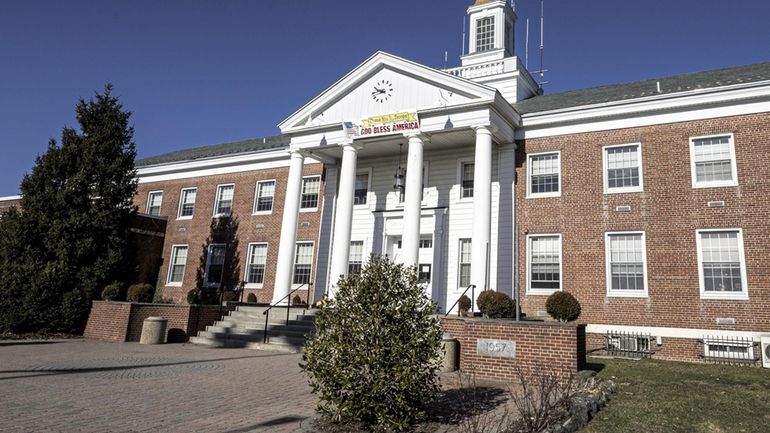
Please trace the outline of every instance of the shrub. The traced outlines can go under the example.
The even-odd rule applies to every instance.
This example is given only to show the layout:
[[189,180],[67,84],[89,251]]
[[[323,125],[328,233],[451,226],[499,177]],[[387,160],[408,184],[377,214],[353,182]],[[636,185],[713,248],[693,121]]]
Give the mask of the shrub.
[[552,317],[562,322],[573,321],[577,319],[581,312],[581,307],[579,301],[570,293],[562,291],[558,291],[550,295],[546,302],[546,309],[549,314]]
[[197,289],[191,289],[187,294],[186,299],[188,304],[199,304],[200,302],[200,298],[199,298]]
[[472,307],[472,302],[470,298],[466,295],[464,293],[459,299],[458,303],[458,307],[460,315],[463,316],[467,314],[468,312]]
[[249,293],[247,296],[247,302],[250,303],[257,303],[257,298],[255,294],[253,293]]
[[119,299],[121,295],[123,288],[123,284],[119,282],[115,281],[104,288],[101,294],[102,299],[106,301],[115,301]]
[[306,305],[305,300],[302,299],[299,295],[295,295],[292,299],[292,303],[291,301],[292,306],[301,306]]
[[395,264],[388,259],[374,256],[364,268],[359,276],[345,276],[339,282],[339,288],[330,306],[319,311],[315,318],[316,332],[305,345],[301,367],[308,376],[312,390],[319,397],[318,410],[328,420],[364,424],[379,430],[404,430],[426,416],[426,404],[433,399],[438,391],[437,376],[440,360],[439,354],[441,332],[438,319],[434,316],[434,306],[418,282],[416,270]]
[[140,284],[134,284],[128,288],[127,297],[127,301],[132,302],[141,302],[148,303],[152,301],[155,289],[151,284],[142,283]]
[[480,293],[477,299],[477,305],[479,309],[486,317],[493,318],[508,318],[513,317],[516,308],[515,301],[505,294],[491,290],[487,290]]

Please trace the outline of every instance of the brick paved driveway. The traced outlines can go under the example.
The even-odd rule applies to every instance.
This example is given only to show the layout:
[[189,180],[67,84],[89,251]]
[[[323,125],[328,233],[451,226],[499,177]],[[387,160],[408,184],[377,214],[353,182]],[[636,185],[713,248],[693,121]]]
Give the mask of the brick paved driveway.
[[301,423],[313,414],[315,400],[298,365],[302,355],[237,349],[209,349],[187,344],[174,344],[151,346],[134,343],[109,343],[87,340],[56,340],[39,342],[0,341],[0,432],[52,431],[57,432],[158,432],[293,432],[302,430]]

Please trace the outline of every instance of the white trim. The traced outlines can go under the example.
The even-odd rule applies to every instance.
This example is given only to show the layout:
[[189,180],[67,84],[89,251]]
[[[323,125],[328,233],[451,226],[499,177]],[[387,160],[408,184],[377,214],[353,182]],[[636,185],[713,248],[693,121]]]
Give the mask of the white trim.
[[770,335],[770,330],[762,332],[744,331],[733,331],[713,329],[698,329],[665,327],[635,326],[604,324],[588,324],[585,332],[595,334],[607,334],[608,331],[616,331],[628,333],[644,333],[659,337],[691,339],[702,339],[705,335],[714,336],[754,338],[758,338]]
[[[277,187],[277,179],[261,179],[256,181],[255,188],[254,198],[252,210],[252,215],[271,215],[275,206],[275,198]],[[271,205],[271,209],[268,211],[257,211],[258,197],[260,189],[260,184],[266,183],[273,182],[273,186],[274,188]]]
[[[526,178],[527,182],[526,189],[526,198],[540,198],[561,197],[563,186],[563,181],[561,169],[561,154],[560,150],[541,152],[527,154],[527,165],[526,170],[527,174]],[[557,155],[558,179],[558,184],[559,188],[557,192],[535,193],[531,193],[531,180],[532,170],[531,161],[532,157],[545,156],[555,154]]]
[[455,199],[455,203],[473,203],[473,199],[475,194],[475,183],[474,186],[474,195],[467,197],[462,197],[463,191],[463,166],[466,164],[474,164],[474,174],[475,172],[475,159],[470,157],[463,158],[457,158],[456,178],[456,182],[459,187],[458,195]]
[[[372,202],[372,189],[371,185],[372,183],[373,167],[366,167],[364,168],[360,168],[356,170],[356,177],[361,174],[368,174],[367,184],[366,203],[362,204],[354,205],[354,209],[369,209]],[[355,185],[354,187],[354,195],[355,193]]]
[[[648,270],[646,248],[646,236],[645,231],[614,231],[612,232],[605,232],[605,267],[606,293],[607,297],[624,297],[645,298],[649,298],[648,289]],[[610,244],[609,240],[611,235],[641,235],[642,248],[643,270],[644,287],[643,291],[635,290],[612,290],[611,271],[611,261]]]
[[[224,276],[224,268],[226,263],[227,247],[228,247],[227,243],[220,243],[211,243],[207,245],[206,252],[206,261],[204,267],[203,281],[202,283],[203,287],[217,287],[222,284],[222,280]],[[217,247],[219,246],[223,246],[225,251],[225,255],[223,258],[222,270],[222,274],[218,282],[209,282],[208,279],[210,268],[211,251],[213,247]]]
[[252,253],[252,246],[261,245],[266,245],[265,252],[266,258],[269,247],[269,242],[250,242],[247,246],[247,257],[243,280],[245,283],[244,287],[248,289],[256,289],[263,288],[264,284],[264,280],[266,276],[267,272],[267,262],[266,260],[263,276],[263,283],[248,283],[249,266],[251,265]]
[[[240,159],[230,156],[200,161],[186,162],[155,166],[138,167],[136,177],[140,184],[198,178],[208,176],[218,176],[246,172],[289,167],[289,152],[284,148],[278,152],[274,152],[270,158],[249,158],[248,155]],[[305,165],[321,164],[311,157],[305,157]]]
[[[167,272],[166,287],[182,287],[184,280],[184,276],[186,272],[187,259],[189,256],[189,244],[172,244],[169,260],[169,264]],[[184,270],[182,274],[182,281],[176,282],[171,282],[170,280],[174,263],[174,251],[180,247],[185,247],[187,250],[184,266]]]
[[[634,143],[607,145],[602,147],[603,175],[604,194],[643,192],[644,188],[643,181],[643,168],[642,147],[640,142]],[[609,188],[608,183],[608,167],[607,150],[609,149],[627,147],[631,147],[636,145],[637,149],[637,158],[639,173],[639,185],[632,187],[621,187]]]
[[[303,176],[302,180],[302,184],[300,186],[300,202],[299,211],[300,213],[311,212],[317,212],[319,208],[321,201],[321,175],[310,175],[308,176]],[[317,195],[317,202],[315,207],[311,208],[302,208],[302,197],[304,193],[304,187],[306,179],[310,179],[312,178],[318,178],[319,182],[319,189]]]
[[[690,162],[692,187],[693,189],[701,188],[724,187],[737,186],[738,184],[738,178],[734,137],[733,133],[726,133],[724,134],[715,134],[703,136],[689,137]],[[729,145],[731,161],[731,171],[732,181],[705,181],[697,182],[696,169],[694,154],[694,141],[701,139],[717,138],[720,137],[729,137]]]
[[[696,229],[696,246],[698,265],[697,270],[698,274],[700,299],[749,300],[748,288],[749,290],[746,268],[746,262],[744,252],[742,230],[741,228],[713,228],[709,229]],[[740,265],[742,288],[741,292],[706,292],[705,287],[703,271],[703,262],[701,233],[706,233],[708,232],[737,232],[737,236]]]
[[10,196],[0,197],[0,202],[5,201],[18,200],[22,198],[22,196],[20,195],[13,195],[15,196]]
[[[183,187],[180,191],[179,202],[177,216],[177,220],[189,220],[193,218],[195,211],[196,204],[197,200],[197,187]],[[196,200],[193,204],[193,215],[186,216],[182,216],[181,214],[183,203],[183,199],[185,195],[185,191],[192,191],[192,190],[196,191]]]
[[[291,270],[291,290],[304,286],[309,288],[308,284],[294,284],[293,282],[295,277],[296,265],[297,265],[296,260],[297,254],[298,244],[311,244],[313,249],[311,256],[309,281],[314,284],[313,280],[314,276],[316,256],[317,252],[315,246],[315,241],[311,240],[296,240],[295,245],[293,256]],[[290,298],[288,301],[291,302]]]
[[233,188],[233,197],[231,205],[231,216],[234,212],[234,204],[235,202],[234,197],[234,193],[235,183],[226,183],[224,184],[218,184],[216,187],[216,192],[213,210],[211,216],[215,218],[223,216],[227,216],[228,215],[216,213],[219,207],[220,196],[221,194],[221,190],[223,187],[232,186]]
[[[526,295],[550,295],[556,292],[563,290],[563,258],[562,237],[562,233],[538,233],[534,234],[527,234],[526,239]],[[558,237],[559,255],[559,289],[531,289],[531,254],[532,250],[531,245],[531,241],[533,237]]]
[[[145,208],[146,214],[154,216],[160,216],[162,211],[163,195],[164,191],[162,190],[156,190],[152,191],[149,191],[147,197],[146,207]],[[151,204],[150,197],[154,194],[160,194],[160,205],[158,206],[159,210],[157,215],[154,215],[150,213],[150,202]]]

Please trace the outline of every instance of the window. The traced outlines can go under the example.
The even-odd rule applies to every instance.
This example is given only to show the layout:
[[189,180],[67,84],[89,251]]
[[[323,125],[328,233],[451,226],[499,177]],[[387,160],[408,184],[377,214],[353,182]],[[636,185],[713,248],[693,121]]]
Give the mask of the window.
[[319,175],[314,177],[308,177],[303,179],[301,202],[301,209],[317,209],[318,205],[320,188],[320,179]]
[[161,191],[153,191],[148,194],[148,197],[146,213],[150,215],[156,216],[160,216],[162,202],[163,192]]
[[607,292],[609,296],[647,297],[646,269],[646,259],[645,236],[643,232],[633,233],[607,233],[605,241],[607,262]]
[[702,341],[704,345],[704,358],[709,359],[742,360],[750,362],[754,362],[754,340],[750,337],[712,336],[704,337]]
[[548,197],[560,195],[560,152],[554,153],[529,155],[528,159],[529,163],[528,177],[528,197]]
[[473,197],[474,189],[474,163],[461,163],[461,198],[469,198]]
[[720,136],[691,138],[690,143],[691,171],[693,188],[706,187],[733,186],[738,184],[735,157],[735,152],[732,133]]
[[528,274],[529,278],[528,293],[535,293],[550,294],[561,289],[561,235],[538,235],[528,236],[529,264]]
[[180,202],[179,206],[178,219],[188,219],[193,217],[197,192],[197,188],[186,188],[181,190]]
[[255,196],[254,213],[258,213],[263,212],[268,213],[272,211],[273,207],[273,202],[275,191],[275,180],[270,180],[268,181],[258,181],[257,183]]
[[369,176],[368,172],[366,173],[360,173],[356,175],[355,182],[354,205],[364,205],[367,203],[367,199],[369,184]]
[[234,190],[234,185],[222,185],[218,186],[216,200],[214,210],[214,216],[227,216],[231,215],[232,211],[232,207]]
[[298,285],[310,283],[311,279],[313,252],[313,248],[314,246],[312,242],[298,242],[296,245],[296,249],[294,269],[293,284]]
[[433,242],[432,237],[428,237],[426,238],[421,238],[419,242],[419,248],[422,249],[429,249],[433,247]]
[[248,258],[247,262],[248,264],[246,272],[246,283],[252,285],[263,285],[264,280],[268,243],[251,243],[248,248]]
[[431,264],[418,264],[418,284],[429,284],[431,279],[431,268],[432,268]]
[[612,146],[604,146],[604,193],[625,192],[636,192],[643,191],[641,151],[639,143],[630,145]]
[[209,244],[206,260],[205,279],[205,285],[210,286],[217,286],[221,284],[224,271],[226,248],[226,244]]
[[459,239],[459,266],[458,279],[459,287],[462,288],[468,287],[471,283],[471,239]]
[[476,52],[481,52],[491,50],[494,48],[494,17],[487,17],[476,20]]
[[697,242],[699,265],[699,275],[701,298],[736,298],[745,299],[749,297],[746,286],[746,273],[742,237],[742,233],[740,229],[730,230],[698,230],[697,235]]
[[363,254],[363,241],[351,241],[350,246],[349,257],[348,274],[359,274],[362,268]]
[[181,285],[183,281],[185,271],[188,247],[187,245],[174,245],[172,248],[170,264],[167,285]]

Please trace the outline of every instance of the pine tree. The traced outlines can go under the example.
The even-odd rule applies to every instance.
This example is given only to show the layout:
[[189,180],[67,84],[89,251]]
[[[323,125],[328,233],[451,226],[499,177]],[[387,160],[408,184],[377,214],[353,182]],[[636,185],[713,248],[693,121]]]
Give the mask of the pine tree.
[[41,331],[82,332],[92,299],[96,298],[104,286],[115,280],[126,280],[129,262],[128,237],[130,221],[135,211],[132,202],[136,189],[134,162],[136,151],[132,139],[134,130],[129,124],[130,115],[112,94],[112,86],[106,85],[104,92],[87,101],[81,99],[76,106],[76,118],[80,129],[64,128],[60,146],[52,139],[45,154],[39,156],[31,173],[25,176],[21,184],[21,210],[9,212],[0,221],[0,266],[0,331]]

